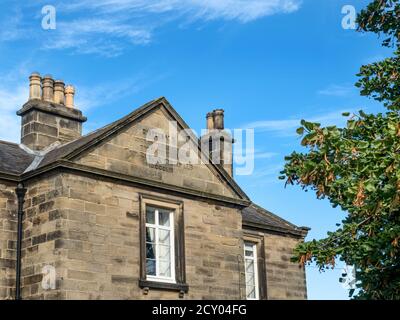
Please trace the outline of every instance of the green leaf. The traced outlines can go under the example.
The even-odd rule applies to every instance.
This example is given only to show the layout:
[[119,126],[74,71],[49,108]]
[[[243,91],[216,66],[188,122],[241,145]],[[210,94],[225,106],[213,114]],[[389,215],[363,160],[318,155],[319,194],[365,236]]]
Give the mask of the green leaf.
[[300,135],[302,135],[304,132],[304,127],[300,127],[296,129],[296,133]]
[[[307,132],[300,143],[308,147],[304,153],[293,152],[287,159],[282,174],[294,185],[299,185],[305,192],[314,191],[318,199],[327,198],[332,206],[341,208],[345,216],[341,224],[336,224],[336,230],[329,232],[325,238],[301,243],[294,250],[297,261],[308,259],[316,264],[319,269],[323,271],[332,266],[332,259],[339,259],[349,265],[355,266],[357,273],[356,291],[351,289],[348,293],[358,299],[400,300],[400,214],[399,186],[400,180],[400,140],[399,133],[400,111],[400,24],[398,19],[400,11],[400,0],[369,0],[370,4],[360,11],[357,20],[362,31],[380,34],[383,38],[383,45],[395,50],[388,58],[360,67],[356,86],[360,91],[360,95],[369,97],[381,103],[386,108],[386,112],[368,114],[362,110],[354,118],[349,118],[345,128],[323,127],[319,124],[302,120],[301,124]],[[349,116],[350,112],[344,112],[342,116]]]

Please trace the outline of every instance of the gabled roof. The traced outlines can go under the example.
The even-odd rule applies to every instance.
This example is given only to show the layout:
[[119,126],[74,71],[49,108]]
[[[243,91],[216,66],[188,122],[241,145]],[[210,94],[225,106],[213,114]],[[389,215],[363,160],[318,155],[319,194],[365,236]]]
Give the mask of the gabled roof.
[[[128,125],[155,109],[162,106],[181,127],[185,129],[190,128],[164,97],[162,97],[145,104],[124,117],[108,125],[69,143],[61,145],[54,144],[46,150],[40,151],[31,151],[25,146],[0,140],[0,177],[12,176],[13,178],[24,179],[24,173],[30,174],[36,171],[42,172],[47,170],[46,168],[64,160],[68,161],[73,159],[93,147],[97,145],[109,137],[117,133]],[[242,210],[243,226],[246,229],[253,229],[257,230],[270,231],[281,234],[287,234],[302,238],[305,237],[309,229],[305,227],[298,227],[251,202],[250,206],[246,207]],[[223,180],[230,186],[244,203],[248,204],[250,200],[229,174],[225,170],[222,165],[214,164],[208,164],[208,166],[212,166]],[[190,136],[193,141],[200,139],[194,135]]]
[[[45,155],[36,169],[42,168],[59,160],[71,160],[90,148],[98,144],[107,138],[117,133],[131,123],[155,109],[162,106],[166,109],[174,120],[184,129],[189,129],[189,127],[164,97],[161,97],[143,105],[126,116],[108,125],[89,134],[71,142],[60,146],[50,151]],[[241,199],[248,201],[248,197],[229,174],[225,170],[222,165],[212,163],[207,165],[214,168],[218,174],[235,192]],[[194,141],[199,142],[199,138],[192,134],[191,139]],[[197,143],[198,147],[202,144]]]
[[34,159],[34,155],[27,152],[23,149],[17,144],[0,140],[0,172],[7,174],[19,174],[23,173],[26,168],[31,164]]
[[118,120],[111,123],[80,138],[71,142],[64,144],[46,154],[44,158],[41,162],[38,168],[42,167],[61,159],[71,159],[73,156],[78,154],[90,147],[102,141],[109,136],[123,127],[128,123],[130,123],[129,119],[134,119],[146,113],[156,106],[158,106],[160,101],[166,98],[160,98],[151,101],[140,107],[135,110],[129,114]]
[[282,233],[295,235],[304,237],[310,229],[305,227],[299,227],[289,222],[265,209],[253,203],[247,207],[242,210],[242,218],[244,227],[267,230],[273,231],[278,233]]

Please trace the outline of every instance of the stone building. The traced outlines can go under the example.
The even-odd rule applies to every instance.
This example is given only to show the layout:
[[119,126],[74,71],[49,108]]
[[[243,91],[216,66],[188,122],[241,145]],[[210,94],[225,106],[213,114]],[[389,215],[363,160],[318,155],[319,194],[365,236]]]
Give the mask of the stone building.
[[[211,144],[210,153],[219,152],[223,160],[219,163],[175,164],[149,164],[145,155],[150,145],[146,134],[154,128],[167,130],[172,120],[179,132],[189,127],[164,97],[147,103],[121,119],[82,137],[82,124],[87,120],[74,105],[74,88],[50,77],[33,73],[30,78],[30,95],[28,100],[16,114],[21,117],[21,144],[0,141],[0,299],[291,299],[306,299],[305,270],[289,260],[294,246],[306,236],[308,228],[295,226],[253,203],[232,178],[232,166],[227,159],[229,152],[218,150],[218,144]],[[208,136],[223,132],[223,110],[215,110],[207,115]],[[187,139],[197,143],[200,139],[189,135]],[[171,145],[168,139],[168,147],[172,150],[183,144]],[[195,149],[193,154],[199,157],[202,151]]]

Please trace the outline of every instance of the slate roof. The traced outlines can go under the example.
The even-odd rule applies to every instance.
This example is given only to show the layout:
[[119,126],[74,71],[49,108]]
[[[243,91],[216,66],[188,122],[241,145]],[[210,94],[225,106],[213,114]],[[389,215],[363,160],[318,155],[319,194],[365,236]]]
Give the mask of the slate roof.
[[309,229],[305,227],[299,227],[289,222],[265,209],[253,203],[247,207],[242,210],[242,215],[243,225],[248,227],[255,228],[268,229],[277,232],[291,233],[295,235],[305,235]]
[[34,155],[30,154],[24,150],[17,144],[0,140],[0,172],[8,174],[20,174],[24,172],[27,167],[31,164],[34,158]]

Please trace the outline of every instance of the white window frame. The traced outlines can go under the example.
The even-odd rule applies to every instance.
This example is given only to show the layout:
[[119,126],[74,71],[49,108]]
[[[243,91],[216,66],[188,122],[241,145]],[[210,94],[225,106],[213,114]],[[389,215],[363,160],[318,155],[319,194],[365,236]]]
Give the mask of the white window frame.
[[[155,228],[155,235],[156,257],[155,259],[156,263],[156,276],[148,275],[146,270],[146,279],[148,280],[161,282],[176,283],[175,264],[175,244],[174,221],[174,211],[169,209],[163,208],[158,207],[153,205],[146,205],[146,216],[147,214],[147,207],[153,208],[155,211],[155,217],[154,224],[148,223],[146,221],[145,228],[145,232],[147,232],[147,228]],[[170,265],[171,273],[171,277],[159,276],[159,256],[158,258],[159,251],[158,247],[159,243],[159,229],[164,230],[168,230],[170,233],[170,259],[171,267]],[[169,212],[169,226],[165,226],[159,225],[159,209]],[[147,254],[146,259],[145,263],[147,263]]]
[[[246,267],[246,263],[244,263],[245,272],[245,281],[246,299],[249,300],[258,300],[260,299],[260,295],[259,293],[260,289],[259,284],[258,263],[257,252],[257,243],[252,242],[248,241],[244,241],[244,262],[247,260],[253,261],[254,271],[254,276],[255,294],[255,298],[249,298],[247,295],[247,279],[248,277]],[[246,245],[251,247],[252,255],[251,257],[247,256],[246,255]]]

